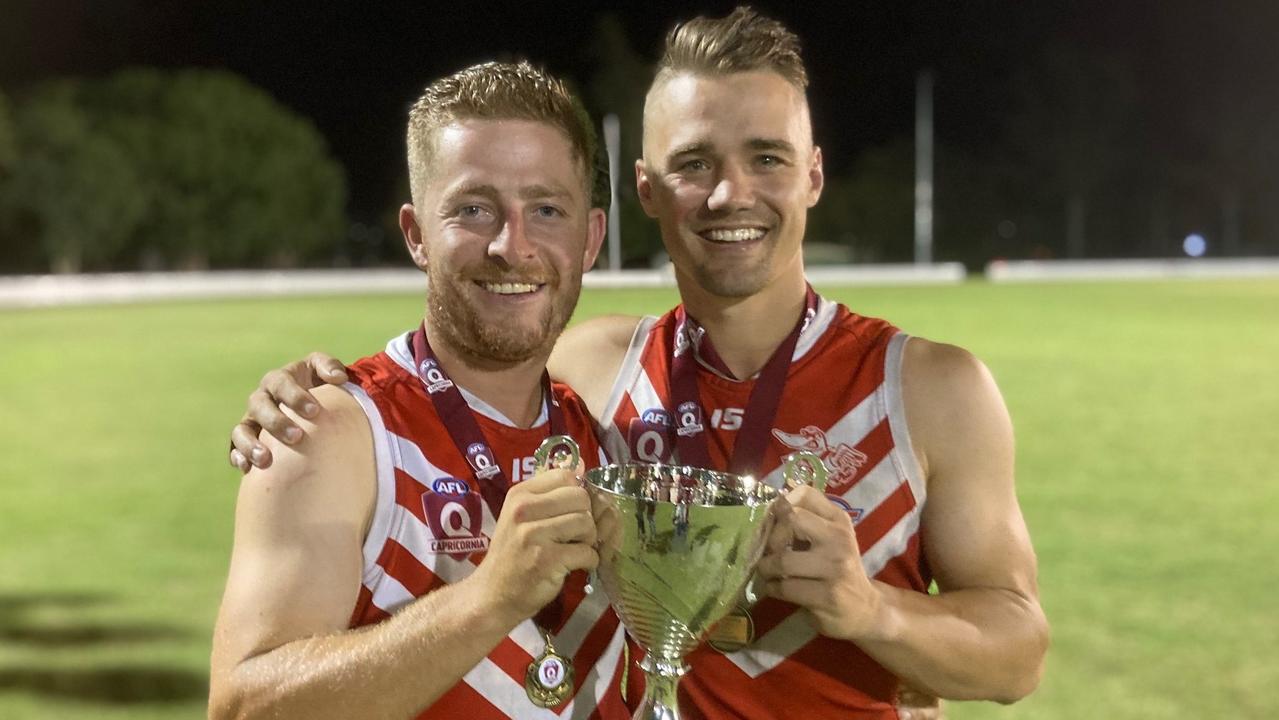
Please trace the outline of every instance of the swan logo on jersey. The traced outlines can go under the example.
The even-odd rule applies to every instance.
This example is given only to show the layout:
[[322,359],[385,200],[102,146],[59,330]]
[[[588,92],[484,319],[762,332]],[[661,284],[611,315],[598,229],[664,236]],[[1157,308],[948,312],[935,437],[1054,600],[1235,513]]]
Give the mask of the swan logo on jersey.
[[456,560],[461,560],[473,553],[488,549],[489,539],[480,532],[483,514],[480,495],[472,491],[467,481],[459,478],[446,477],[437,479],[432,484],[431,489],[422,495],[423,511],[432,537],[427,544],[427,551],[433,554],[445,554]]
[[678,435],[687,437],[703,432],[702,411],[700,404],[692,400],[683,402],[679,405],[676,412],[677,426],[676,431]]
[[449,388],[453,386],[453,382],[448,378],[439,366],[437,361],[429,357],[421,362],[418,369],[420,378],[430,394],[434,394]]
[[668,461],[670,453],[670,433],[673,423],[671,416],[664,408],[650,408],[637,417],[630,420],[627,435],[627,442],[632,460],[655,463]]
[[466,450],[466,454],[468,461],[480,479],[490,479],[501,471],[491,450],[485,443],[471,443]]
[[858,523],[862,519],[864,512],[864,508],[854,508],[843,498],[837,495],[827,493],[827,497],[830,501],[838,506],[847,513],[854,524]]
[[857,471],[865,465],[869,458],[865,453],[845,443],[830,445],[825,434],[820,428],[810,425],[800,429],[798,433],[793,434],[774,428],[771,433],[779,442],[794,450],[803,450],[815,453],[820,457],[830,473],[828,487],[832,492],[841,493],[849,487],[856,477]]

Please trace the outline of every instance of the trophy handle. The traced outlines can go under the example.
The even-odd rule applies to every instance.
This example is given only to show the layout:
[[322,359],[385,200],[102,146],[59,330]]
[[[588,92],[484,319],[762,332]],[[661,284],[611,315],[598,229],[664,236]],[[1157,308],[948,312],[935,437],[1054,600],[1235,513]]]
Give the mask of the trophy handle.
[[574,469],[580,460],[580,448],[577,442],[567,435],[552,435],[542,442],[534,454],[536,468],[540,472],[552,469]]
[[782,461],[784,486],[787,491],[792,490],[801,485],[808,485],[821,492],[825,491],[829,472],[821,458],[814,453],[807,451],[797,451],[786,456]]

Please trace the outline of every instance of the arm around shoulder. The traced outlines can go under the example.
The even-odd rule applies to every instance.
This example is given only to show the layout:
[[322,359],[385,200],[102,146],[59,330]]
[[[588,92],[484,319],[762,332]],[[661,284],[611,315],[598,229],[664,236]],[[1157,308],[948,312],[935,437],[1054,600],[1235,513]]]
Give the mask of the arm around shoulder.
[[618,315],[605,315],[581,322],[566,330],[557,341],[548,363],[548,369],[552,377],[571,386],[584,400],[592,414],[598,418],[604,412],[614,382],[631,345],[640,320],[638,316]]

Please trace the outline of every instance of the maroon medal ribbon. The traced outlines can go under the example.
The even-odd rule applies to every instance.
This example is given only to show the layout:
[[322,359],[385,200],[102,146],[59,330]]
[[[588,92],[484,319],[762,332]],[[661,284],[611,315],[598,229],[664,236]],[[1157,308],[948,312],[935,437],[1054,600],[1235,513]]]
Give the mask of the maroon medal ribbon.
[[[698,378],[698,356],[721,373],[731,377],[731,373],[711,344],[703,327],[681,307],[677,308],[670,346],[678,351],[682,342],[685,346],[682,352],[675,352],[671,362],[670,384],[679,463],[708,468],[712,467],[705,425],[708,421],[702,408]],[[809,284],[806,288],[805,308],[791,332],[774,352],[758,375],[750,395],[731,455],[729,471],[736,474],[754,474],[759,470],[768,442],[770,429],[779,406],[792,357],[800,335],[816,311],[818,296]]]
[[[411,347],[415,369],[455,446],[470,466],[484,498],[496,519],[500,515],[510,484],[502,466],[465,399],[439,363],[430,346],[424,324],[411,337]],[[563,411],[553,394],[549,375],[544,369],[541,383],[549,417],[549,435],[568,435]],[[561,620],[563,602],[562,593],[533,618],[540,627],[556,628]]]

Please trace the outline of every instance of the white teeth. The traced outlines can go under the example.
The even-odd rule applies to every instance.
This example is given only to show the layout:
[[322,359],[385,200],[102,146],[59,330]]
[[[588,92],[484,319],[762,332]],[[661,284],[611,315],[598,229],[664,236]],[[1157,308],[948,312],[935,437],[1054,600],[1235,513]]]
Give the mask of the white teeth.
[[484,289],[495,294],[515,294],[530,293],[536,291],[539,286],[535,284],[523,283],[487,283],[480,283]]
[[704,233],[705,237],[716,242],[741,242],[760,239],[764,236],[765,230],[757,228],[741,228],[739,229],[715,229],[709,230]]

